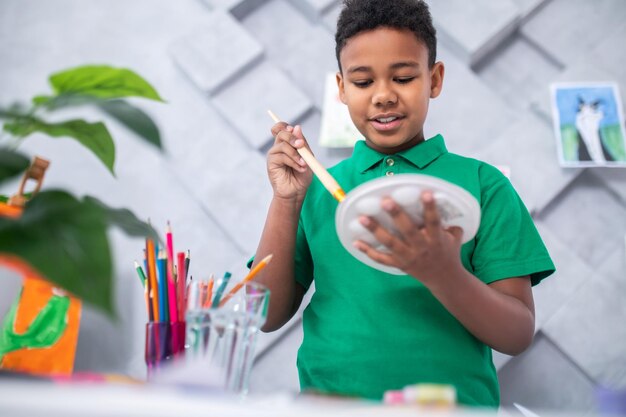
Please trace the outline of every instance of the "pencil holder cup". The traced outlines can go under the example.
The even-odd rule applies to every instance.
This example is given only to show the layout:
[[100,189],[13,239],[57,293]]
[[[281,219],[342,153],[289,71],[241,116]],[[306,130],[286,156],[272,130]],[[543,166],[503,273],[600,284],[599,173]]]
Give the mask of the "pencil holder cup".
[[187,347],[186,360],[200,374],[206,375],[206,385],[235,394],[246,394],[248,390],[248,383],[253,361],[257,336],[260,329],[265,322],[266,318],[270,292],[265,286],[252,282],[246,284],[231,297],[226,297],[224,304],[209,308],[207,303],[202,301],[207,286],[200,281],[193,283],[188,296],[186,343]]
[[169,323],[159,322],[148,322],[146,325],[145,348],[145,359],[147,367],[148,379],[153,377],[162,364],[171,356],[171,350],[169,344],[169,336],[170,328]]
[[170,329],[171,339],[170,343],[172,355],[174,357],[178,357],[183,355],[185,351],[186,324],[183,320],[178,322],[170,323]]
[[148,322],[146,325],[145,348],[145,360],[147,367],[148,379],[151,379],[159,370],[164,365],[184,353],[185,327],[185,322],[177,322],[173,323],[163,322]]

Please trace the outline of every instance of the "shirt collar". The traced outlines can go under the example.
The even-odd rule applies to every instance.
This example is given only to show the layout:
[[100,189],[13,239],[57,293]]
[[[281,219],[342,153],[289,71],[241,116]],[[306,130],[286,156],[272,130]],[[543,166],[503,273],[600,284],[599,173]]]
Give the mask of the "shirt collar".
[[[401,152],[395,155],[400,156],[420,169],[425,167],[440,156],[448,152],[443,138],[440,134],[429,139]],[[358,170],[362,173],[366,171],[387,157],[392,156],[380,153],[370,148],[365,141],[358,141],[355,145],[353,156]]]

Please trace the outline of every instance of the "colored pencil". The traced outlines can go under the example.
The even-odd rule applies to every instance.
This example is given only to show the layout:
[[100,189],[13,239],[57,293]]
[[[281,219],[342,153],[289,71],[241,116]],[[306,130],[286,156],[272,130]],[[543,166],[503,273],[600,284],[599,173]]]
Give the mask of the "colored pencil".
[[150,311],[150,306],[148,289],[148,285],[146,285],[146,278],[143,270],[139,264],[136,260],[134,262],[135,268],[141,281],[143,287],[144,293],[144,297],[146,305],[146,311],[148,315],[149,318],[151,314]]
[[167,261],[167,281],[168,295],[169,317],[172,323],[178,321],[178,309],[179,307],[177,299],[176,288],[173,275],[174,271],[174,260],[173,256],[174,252],[173,245],[173,237],[170,224],[168,220],[166,230]]
[[211,307],[211,301],[213,297],[214,277],[214,276],[212,273],[211,275],[208,282],[207,293],[207,303],[206,308]]
[[234,286],[226,296],[222,300],[219,305],[221,307],[226,304],[227,301],[248,282],[252,280],[267,264],[269,264],[273,256],[272,253],[261,260],[248,274],[243,280]]
[[193,276],[190,275],[190,278],[188,283],[186,283],[186,287],[185,289],[183,307],[184,305],[183,313],[183,317],[185,317],[189,300],[189,293],[192,281],[193,281]]
[[199,307],[202,309],[206,308],[209,306],[210,302],[208,299],[208,284],[202,280],[198,282],[199,292],[200,293],[199,300]]
[[176,266],[177,272],[177,280],[181,280],[184,282],[186,274],[185,270],[185,253],[183,252],[179,252],[178,251],[176,260],[177,260]]
[[185,259],[185,282],[187,279],[188,273],[189,273],[190,255],[190,250],[187,250],[186,256]]
[[[151,322],[156,322],[154,310],[151,302],[150,301],[148,302],[149,308],[149,314],[148,314],[150,323]],[[146,287],[146,293],[144,293],[144,298],[148,292],[147,296],[149,300],[152,300],[154,296],[152,290],[148,290],[148,287]]]
[[[189,274],[189,264],[191,257],[189,250],[187,250],[187,255],[184,260],[185,268],[185,272],[182,279],[176,279],[176,285],[178,293],[178,316],[182,322],[184,318],[185,310],[185,289],[187,286],[187,277]],[[180,252],[179,254],[178,262],[180,265]]]
[[158,268],[159,298],[159,307],[160,321],[165,323],[170,321],[169,311],[168,307],[169,303],[168,302],[170,298],[168,293],[169,287],[168,289],[167,266],[167,259],[165,253],[162,248],[159,252],[157,263]]
[[151,304],[153,313],[153,320],[158,322],[160,317],[159,315],[158,298],[158,293],[156,271],[156,264],[154,252],[154,243],[149,237],[146,241],[146,250],[148,270],[148,282],[150,286],[149,291],[150,296],[151,300]]
[[150,317],[152,316],[151,310],[151,307],[149,299],[148,286],[144,286],[144,297],[146,305],[146,310],[150,321]]
[[[345,193],[344,191],[337,182],[313,155],[309,149],[305,147],[297,148],[297,151],[325,187],[337,201],[342,202],[345,198]],[[280,119],[269,109],[268,113],[275,123],[280,122]]]
[[214,274],[211,275],[207,283],[201,281],[198,285],[202,286],[202,292],[203,294],[200,305],[201,308],[210,308],[212,305],[212,298],[214,283]]
[[145,287],[146,285],[146,278],[144,272],[142,268],[139,264],[135,259],[134,264],[135,268],[143,286]]
[[224,291],[227,286],[229,281],[231,277],[231,273],[226,271],[221,282],[218,288],[217,289],[211,305],[211,308],[217,308],[220,304],[221,299]]

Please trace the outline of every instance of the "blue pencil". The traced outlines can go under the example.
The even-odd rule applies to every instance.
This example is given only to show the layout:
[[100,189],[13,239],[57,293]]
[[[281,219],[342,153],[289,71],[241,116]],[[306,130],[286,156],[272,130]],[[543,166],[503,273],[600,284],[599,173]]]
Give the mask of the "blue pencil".
[[231,276],[231,272],[225,272],[224,276],[217,290],[211,306],[211,308],[217,308],[219,305],[222,296]]
[[169,322],[168,296],[167,279],[167,260],[164,253],[162,249],[159,252],[159,256],[157,260],[158,278],[158,285],[159,289],[158,294],[159,300],[159,318],[161,322]]

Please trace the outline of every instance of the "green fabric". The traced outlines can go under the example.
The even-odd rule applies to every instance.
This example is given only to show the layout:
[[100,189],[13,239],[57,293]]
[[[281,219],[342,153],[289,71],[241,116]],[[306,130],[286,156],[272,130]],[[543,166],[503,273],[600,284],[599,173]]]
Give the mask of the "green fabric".
[[[309,189],[301,212],[296,249],[296,280],[306,288],[315,280],[315,292],[303,315],[304,339],[297,356],[301,388],[378,399],[388,390],[422,382],[453,384],[457,388],[459,403],[494,407],[499,405],[499,388],[490,348],[471,335],[432,295],[422,284],[412,277],[387,274],[369,267],[353,258],[342,246],[337,236],[334,222],[337,203],[315,178]],[[395,174],[420,173],[442,178],[467,190],[479,201],[482,212],[481,226],[475,238],[462,246],[461,256],[464,267],[486,283],[517,276],[531,275],[533,286],[553,272],[554,266],[528,212],[509,182],[497,169],[483,162],[448,153],[442,137],[437,136],[397,155],[385,155],[372,150],[363,142],[357,142],[353,155],[329,170],[347,192],[365,182],[385,175],[388,170]],[[388,158],[394,159],[393,165],[386,162]]]

